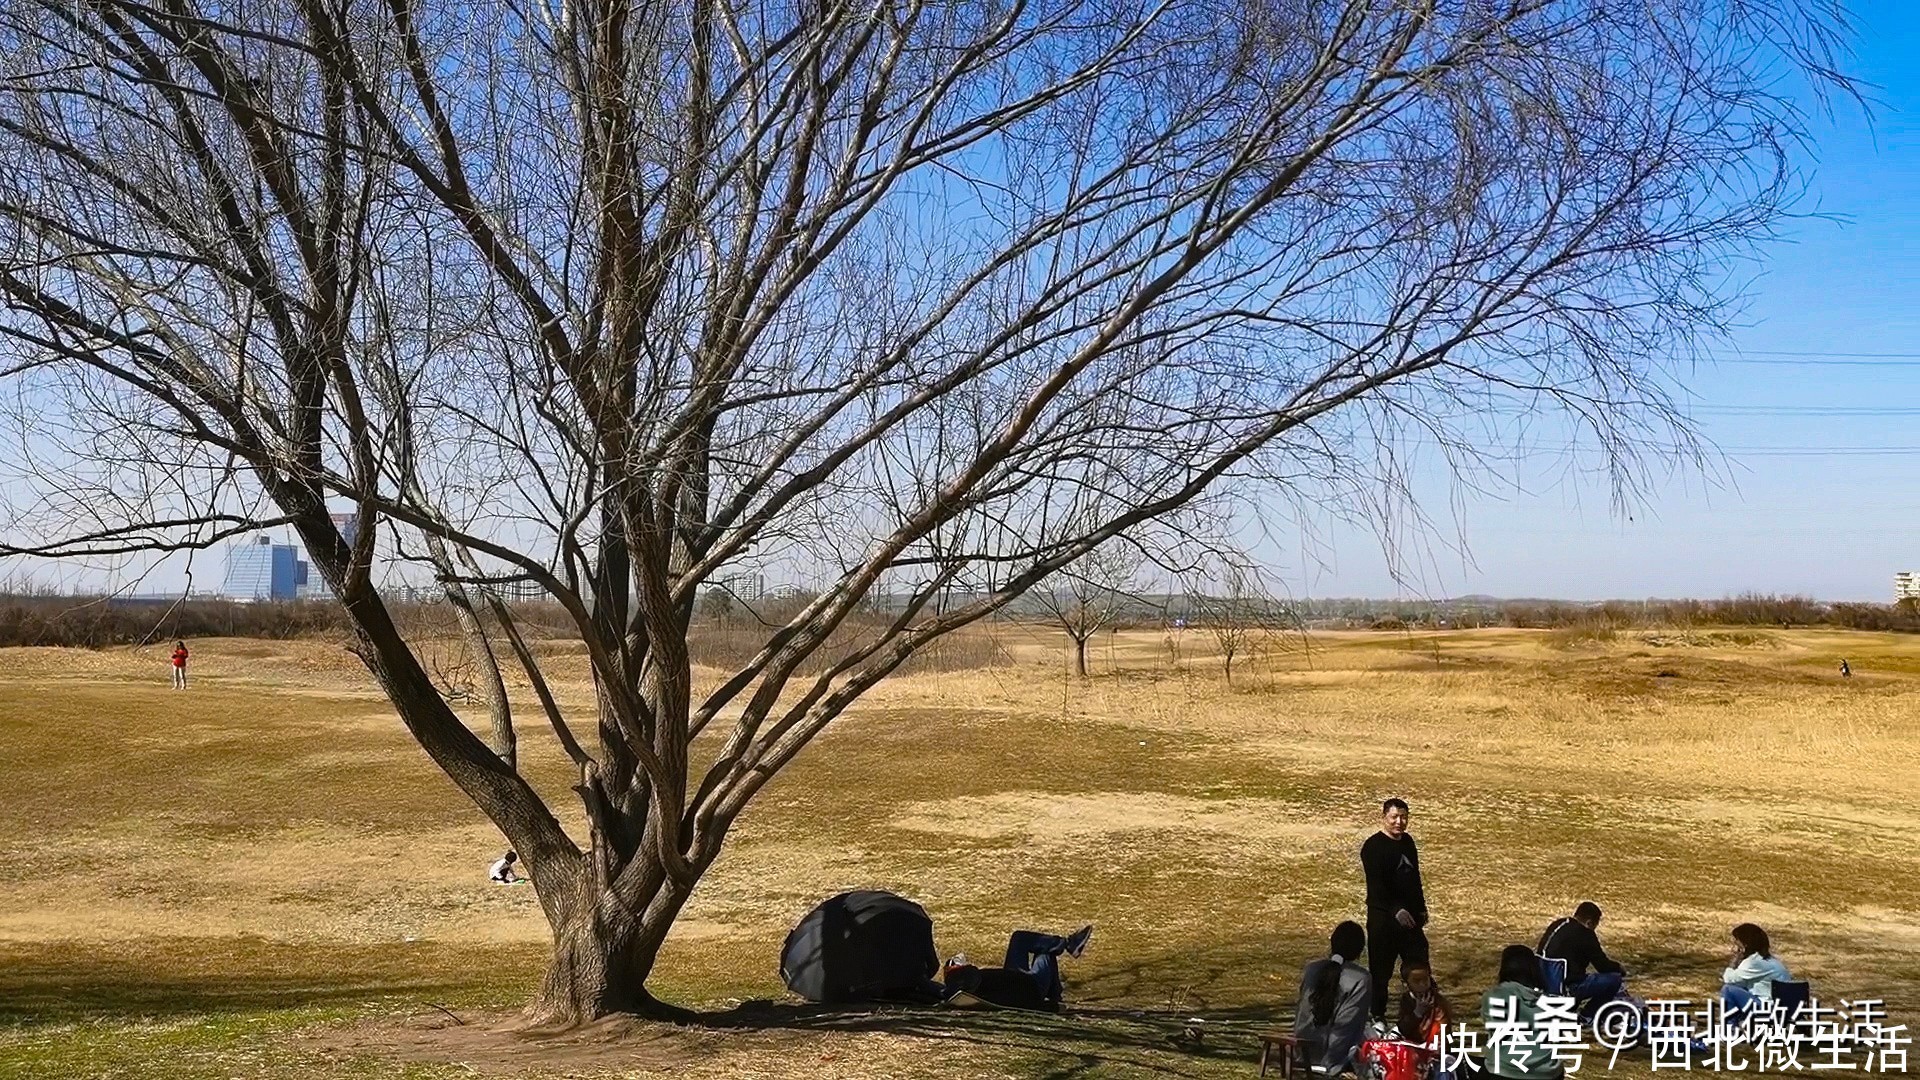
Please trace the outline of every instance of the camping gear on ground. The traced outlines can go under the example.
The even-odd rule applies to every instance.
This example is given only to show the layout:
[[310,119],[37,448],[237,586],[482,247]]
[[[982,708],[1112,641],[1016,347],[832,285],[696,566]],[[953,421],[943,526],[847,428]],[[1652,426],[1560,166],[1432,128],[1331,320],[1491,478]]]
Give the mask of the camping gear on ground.
[[932,923],[922,906],[890,892],[865,890],[839,894],[819,904],[795,925],[782,947],[780,973],[786,986],[801,997],[820,1004],[884,1000],[934,1002],[942,997],[938,984],[931,981],[941,964],[934,945]]

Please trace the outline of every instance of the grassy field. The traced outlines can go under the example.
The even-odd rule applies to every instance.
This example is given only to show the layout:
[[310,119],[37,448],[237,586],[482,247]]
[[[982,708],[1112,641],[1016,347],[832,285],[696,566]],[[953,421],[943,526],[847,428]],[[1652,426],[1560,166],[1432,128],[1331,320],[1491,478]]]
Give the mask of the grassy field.
[[[1505,942],[1532,942],[1546,921],[1587,897],[1608,909],[1604,935],[1643,993],[1702,998],[1716,983],[1729,924],[1757,920],[1821,997],[1882,996],[1902,1022],[1920,999],[1920,859],[1908,827],[1920,757],[1920,638],[1817,631],[1331,633],[1248,665],[1227,689],[1197,633],[1172,650],[1158,632],[1101,636],[1090,682],[1064,679],[1057,641],[1009,629],[1010,666],[899,679],[870,696],[763,794],[689,907],[655,981],[661,996],[721,1013],[731,1024],[695,1029],[611,1023],[559,1038],[529,1038],[508,1028],[543,965],[545,928],[531,893],[483,881],[498,835],[426,761],[349,655],[325,643],[199,642],[191,692],[169,691],[162,651],[0,650],[0,831],[8,879],[0,896],[0,1076],[370,1077],[519,1076],[1251,1076],[1255,1037],[1288,1014],[1299,967],[1362,902],[1356,853],[1385,794],[1409,798],[1427,875],[1436,971],[1457,999],[1478,996]],[[785,930],[821,896],[862,885],[893,888],[926,904],[942,951],[994,957],[1011,927],[1099,926],[1092,950],[1067,969],[1072,1013],[1062,1017],[916,1011],[826,1015],[791,1004],[774,971]],[[523,726],[523,765],[570,813],[567,770],[544,731]],[[1208,1019],[1199,1049],[1169,1042],[1189,1016]],[[584,671],[565,690],[585,700]]]

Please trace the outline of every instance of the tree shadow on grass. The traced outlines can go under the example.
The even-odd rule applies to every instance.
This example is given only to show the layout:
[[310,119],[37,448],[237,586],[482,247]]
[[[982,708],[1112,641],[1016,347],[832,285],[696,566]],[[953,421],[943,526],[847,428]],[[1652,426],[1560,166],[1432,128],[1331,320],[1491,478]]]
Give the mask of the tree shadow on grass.
[[261,1013],[289,1010],[348,1010],[376,1002],[474,1004],[524,996],[532,987],[502,987],[495,974],[503,966],[499,952],[427,943],[344,946],[273,942],[255,938],[149,939],[110,943],[64,943],[0,948],[0,1025],[12,1026],[86,1021]]
[[1181,1077],[1206,1077],[1243,1072],[1259,1054],[1261,1034],[1288,1029],[1292,1000],[1250,1002],[1247,970],[1265,971],[1271,942],[1238,940],[1202,950],[1182,950],[1101,969],[1092,977],[1069,985],[1067,1011],[1057,1014],[993,1008],[969,1009],[940,1006],[828,1006],[753,1000],[727,1010],[702,1014],[697,1022],[703,1027],[819,1033],[874,1032],[988,1048],[1022,1062],[1024,1073],[1063,1080],[1113,1071]]
[[[184,939],[0,947],[0,1028],[294,1014],[318,1020],[358,1013],[415,1014],[431,1025],[434,1008],[445,1007],[451,1024],[513,1029],[513,1011],[534,989],[500,982],[501,969],[540,970],[538,950],[529,950],[525,964],[494,949],[431,943],[346,946],[289,943],[254,938]],[[882,1033],[926,1041],[929,1065],[937,1065],[940,1044],[986,1049],[1022,1074],[1069,1079],[1113,1072],[1200,1078],[1242,1071],[1258,1052],[1257,1032],[1278,1027],[1279,1015],[1268,1006],[1206,1005],[1183,993],[1156,1000],[1153,987],[1215,984],[1236,966],[1230,945],[1213,957],[1173,953],[1101,972],[1078,986],[1066,1014],[903,1006],[843,1008],[761,1000],[698,1015],[691,1027],[730,1042],[726,1034],[830,1038],[835,1033]],[[678,1025],[645,1026],[665,1036]]]
[[879,1033],[988,1048],[1025,1062],[1035,1075],[1063,1079],[1119,1068],[1160,1075],[1204,1077],[1242,1069],[1259,1054],[1258,1033],[1281,1027],[1269,1008],[1191,1010],[1069,1006],[1067,1012],[1054,1014],[1005,1009],[960,1009],[941,1006],[836,1007],[753,1000],[727,1011],[702,1014],[701,1026],[815,1033]]

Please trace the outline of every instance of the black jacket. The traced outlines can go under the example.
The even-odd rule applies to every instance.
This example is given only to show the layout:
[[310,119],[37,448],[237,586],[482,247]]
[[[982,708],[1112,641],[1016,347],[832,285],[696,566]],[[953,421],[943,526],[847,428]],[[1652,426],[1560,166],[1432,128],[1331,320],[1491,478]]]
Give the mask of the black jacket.
[[944,976],[948,996],[963,992],[972,994],[982,1000],[1001,1007],[1034,1011],[1059,1012],[1062,1003],[1051,1000],[1044,994],[1038,981],[1031,973],[1004,968],[980,968],[969,964],[946,969]]
[[1623,969],[1605,953],[1594,930],[1569,917],[1562,917],[1551,923],[1541,938],[1536,951],[1547,958],[1564,960],[1567,966],[1566,981],[1570,984],[1584,978],[1590,967],[1598,973],[1620,973]]
[[1392,916],[1401,909],[1409,911],[1420,925],[1427,921],[1427,907],[1420,873],[1417,848],[1411,834],[1404,834],[1396,841],[1382,832],[1377,832],[1364,842],[1360,854],[1366,881],[1366,905],[1370,914]]

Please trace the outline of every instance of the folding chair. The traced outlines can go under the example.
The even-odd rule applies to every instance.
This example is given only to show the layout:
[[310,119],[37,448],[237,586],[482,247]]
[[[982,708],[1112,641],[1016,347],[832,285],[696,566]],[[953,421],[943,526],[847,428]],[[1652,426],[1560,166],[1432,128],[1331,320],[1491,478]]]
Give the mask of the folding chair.
[[1270,1066],[1270,1060],[1275,1052],[1279,1050],[1278,1071],[1283,1080],[1289,1080],[1294,1074],[1298,1050],[1297,1041],[1293,1035],[1274,1033],[1260,1036],[1262,1044],[1261,1054],[1259,1060],[1259,1076],[1266,1076]]
[[1536,958],[1539,964],[1543,994],[1560,996],[1565,990],[1568,963],[1563,959],[1546,957],[1536,953]]
[[1783,1018],[1791,1020],[1799,1010],[1807,1005],[1811,999],[1810,982],[1804,981],[1774,980],[1771,985],[1773,999]]

